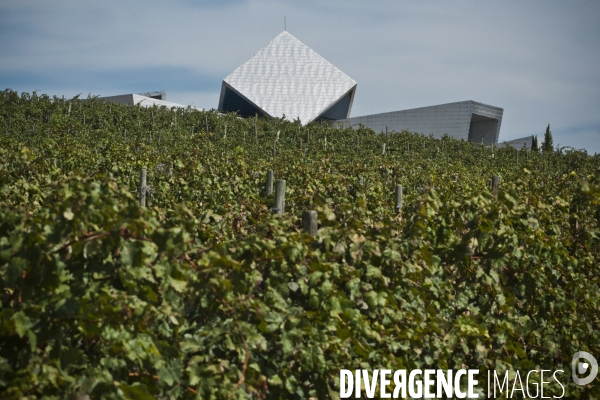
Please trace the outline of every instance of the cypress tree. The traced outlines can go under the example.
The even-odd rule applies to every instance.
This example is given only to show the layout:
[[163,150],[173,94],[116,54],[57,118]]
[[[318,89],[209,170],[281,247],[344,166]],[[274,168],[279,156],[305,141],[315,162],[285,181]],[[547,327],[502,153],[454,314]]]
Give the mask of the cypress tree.
[[552,135],[550,130],[550,126],[548,123],[544,137],[544,141],[542,144],[542,150],[545,152],[551,153],[553,150],[553,142]]
[[537,136],[533,136],[532,134],[532,138],[531,151],[538,151],[538,149]]

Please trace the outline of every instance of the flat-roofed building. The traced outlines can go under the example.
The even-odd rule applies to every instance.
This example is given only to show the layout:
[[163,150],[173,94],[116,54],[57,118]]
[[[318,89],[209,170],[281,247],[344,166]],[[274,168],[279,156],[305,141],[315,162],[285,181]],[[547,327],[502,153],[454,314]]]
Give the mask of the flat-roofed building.
[[328,121],[334,126],[351,126],[356,128],[361,124],[378,132],[394,132],[408,131],[440,137],[446,134],[453,137],[486,144],[497,144],[503,115],[503,109],[471,100],[433,106],[354,117],[350,115],[356,89],[356,82],[285,30],[247,61],[237,68],[223,80],[218,109],[223,112],[236,112],[243,117],[262,116],[274,118],[285,117],[290,120],[299,119],[303,125],[317,121]]
[[486,144],[498,143],[500,128],[504,109],[469,100],[465,101],[426,107],[363,116],[344,119],[333,122],[343,126],[357,128],[361,125],[372,129],[377,132],[400,132],[404,130],[433,136],[439,138],[446,134],[453,137]]
[[531,150],[532,146],[533,139],[533,135],[529,135],[531,136],[521,137],[523,138],[513,139],[508,141],[504,141],[498,145],[501,147],[503,147],[507,145],[511,146],[519,150],[525,149],[527,150]]
[[140,93],[138,94],[146,97],[149,97],[154,99],[166,101],[166,92],[164,91],[154,91],[152,92]]
[[[104,101],[118,104],[135,105],[140,105],[146,107],[151,107],[155,105],[159,107],[164,106],[168,108],[187,108],[187,106],[176,103],[165,101],[166,95],[164,91],[159,92],[153,92],[142,94],[128,94],[103,97],[99,97],[99,99]],[[151,95],[153,96],[146,96]]]

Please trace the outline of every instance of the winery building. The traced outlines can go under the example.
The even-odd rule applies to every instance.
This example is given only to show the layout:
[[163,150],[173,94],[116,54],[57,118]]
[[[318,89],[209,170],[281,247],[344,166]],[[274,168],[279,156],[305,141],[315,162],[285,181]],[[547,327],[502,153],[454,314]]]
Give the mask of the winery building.
[[247,61],[237,68],[223,80],[218,109],[224,112],[237,112],[242,117],[261,116],[298,120],[304,125],[313,122],[326,121],[342,127],[357,128],[361,125],[379,132],[399,132],[406,130],[436,137],[447,135],[480,143],[497,144],[503,115],[502,108],[470,100],[433,106],[354,117],[350,116],[357,85],[355,81],[285,30]]

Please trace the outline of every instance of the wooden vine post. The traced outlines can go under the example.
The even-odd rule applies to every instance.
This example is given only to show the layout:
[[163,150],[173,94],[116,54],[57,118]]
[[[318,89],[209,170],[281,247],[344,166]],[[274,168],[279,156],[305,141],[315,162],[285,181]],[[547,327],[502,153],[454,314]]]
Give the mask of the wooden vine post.
[[398,184],[396,185],[395,196],[395,209],[396,213],[400,213],[402,208],[403,198],[403,189],[402,185]]
[[267,170],[266,178],[265,191],[265,196],[267,197],[271,195],[273,191],[273,171],[269,169],[270,170]]
[[258,139],[257,126],[257,114],[255,114],[254,123],[254,130],[255,142],[258,143]]
[[387,168],[383,170],[382,173],[384,181],[384,183],[386,183],[387,185],[388,177],[390,172]]
[[273,214],[280,215],[284,214],[285,210],[285,198],[286,180],[277,180],[275,186],[275,206],[273,210]]
[[303,231],[311,235],[316,237],[318,229],[317,212],[313,210],[304,210],[302,219],[303,225]]
[[494,175],[493,177],[492,175],[491,186],[494,196],[497,196],[498,194],[498,190],[500,182],[500,177]]
[[139,191],[140,195],[139,199],[139,203],[141,207],[145,207],[146,205],[146,196],[147,188],[146,184],[147,178],[147,169],[143,168],[140,173],[140,180]]

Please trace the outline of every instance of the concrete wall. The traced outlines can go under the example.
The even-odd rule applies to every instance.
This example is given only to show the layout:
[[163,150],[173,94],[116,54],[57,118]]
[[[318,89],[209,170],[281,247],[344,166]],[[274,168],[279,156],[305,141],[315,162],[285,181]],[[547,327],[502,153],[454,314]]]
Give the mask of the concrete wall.
[[359,124],[372,129],[377,132],[385,132],[387,127],[388,132],[399,132],[406,130],[427,135],[431,134],[435,137],[441,137],[445,134],[456,138],[481,142],[482,137],[485,144],[497,143],[502,119],[503,109],[471,101],[463,101],[454,103],[364,116],[337,120],[334,124],[342,124],[347,127],[349,125],[356,129]]
[[483,137],[484,144],[498,144],[499,136],[503,114],[503,109],[501,108],[473,101],[470,101],[471,105],[471,115],[470,132],[474,135],[469,138],[469,140],[480,143]]
[[100,97],[99,99],[112,103],[130,105],[134,105],[134,101],[133,94],[128,94],[124,95],[110,96],[104,97]]
[[508,146],[506,145],[511,146],[519,150],[523,149],[524,144],[526,148],[526,149],[530,150],[531,149],[533,136],[530,136],[532,135],[520,138],[502,142],[499,146],[501,147]]
[[156,104],[159,107],[164,106],[168,108],[176,107],[179,108],[187,108],[187,106],[179,104],[152,98],[140,95],[132,94],[124,94],[126,95],[121,95],[105,97],[100,97],[99,99],[109,102],[113,103],[131,105],[135,105],[139,104],[146,107],[151,107]]
[[499,121],[496,119],[483,116],[476,114],[472,114],[469,131],[468,140],[478,143],[490,144],[491,143],[497,143],[497,134],[499,130]]
[[167,100],[165,91],[152,91],[154,92],[139,93],[139,95],[152,98],[159,100],[165,101]]

